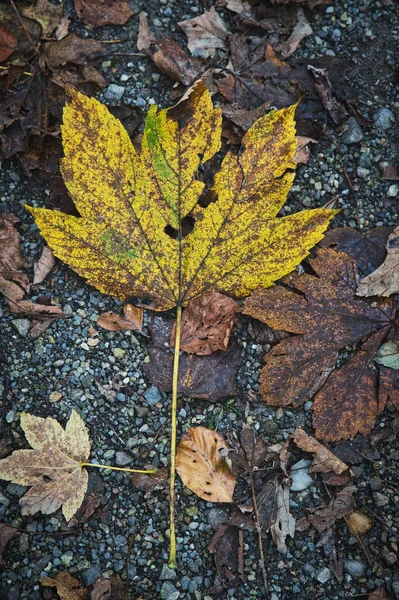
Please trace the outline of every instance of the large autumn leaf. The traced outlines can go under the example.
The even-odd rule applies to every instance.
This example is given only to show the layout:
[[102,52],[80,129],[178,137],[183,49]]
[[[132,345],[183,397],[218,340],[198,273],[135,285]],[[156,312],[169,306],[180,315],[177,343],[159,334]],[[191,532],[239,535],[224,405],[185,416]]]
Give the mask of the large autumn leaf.
[[88,479],[88,472],[82,468],[82,463],[86,463],[90,453],[90,441],[88,432],[83,421],[77,412],[73,410],[64,430],[54,418],[42,418],[26,413],[21,414],[21,426],[30,445],[34,449],[28,450],[17,450],[10,456],[0,461],[0,478],[9,481],[31,488],[20,500],[22,514],[31,515],[40,511],[45,514],[51,514],[61,507],[65,518],[68,522],[76,512],[82,503],[87,489]]
[[[146,305],[158,310],[166,310],[176,305],[183,305],[206,291],[221,291],[241,298],[260,285],[267,287],[295,268],[319,240],[336,211],[321,209],[308,210],[280,218],[275,218],[285,201],[294,177],[295,164],[293,158],[296,147],[294,116],[295,106],[279,111],[273,111],[258,120],[243,138],[242,147],[237,155],[232,149],[227,153],[214,180],[212,194],[217,200],[204,209],[198,202],[205,186],[197,177],[198,169],[221,148],[221,110],[213,106],[204,84],[200,81],[188,97],[172,108],[159,111],[154,105],[147,116],[141,154],[137,153],[121,123],[109,113],[105,106],[72,90],[70,104],[64,109],[63,142],[65,157],[61,163],[64,180],[82,218],[45,209],[29,208],[45,238],[55,254],[104,293],[124,299],[135,297],[147,299]],[[181,223],[189,214],[195,220],[192,232],[184,238]]]

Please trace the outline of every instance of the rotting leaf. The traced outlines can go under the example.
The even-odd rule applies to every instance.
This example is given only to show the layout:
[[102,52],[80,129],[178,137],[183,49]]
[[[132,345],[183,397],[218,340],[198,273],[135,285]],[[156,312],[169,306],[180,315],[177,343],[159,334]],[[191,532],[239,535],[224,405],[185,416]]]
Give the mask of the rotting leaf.
[[18,530],[15,528],[5,523],[0,523],[0,564],[7,565],[3,557],[3,554],[8,543],[14,536],[18,534]]
[[[189,354],[208,355],[218,350],[226,351],[228,347],[230,335],[233,325],[236,311],[238,310],[238,304],[230,298],[219,293],[215,292],[206,294],[192,300],[182,314],[181,329],[181,349]],[[175,324],[171,333],[170,342],[173,346],[175,338]]]
[[297,427],[291,437],[295,444],[301,449],[314,455],[311,467],[309,472],[318,472],[325,473],[332,472],[338,475],[350,470],[348,466],[334,454],[314,438],[310,436],[301,428]]
[[123,308],[124,314],[123,316],[117,313],[106,312],[101,314],[97,320],[97,324],[104,329],[111,331],[117,331],[134,330],[142,332],[143,317],[144,313],[143,309],[132,304],[126,303]]
[[[181,354],[180,359],[178,391],[192,398],[197,398],[211,402],[228,397],[235,396],[237,392],[236,376],[242,362],[242,350],[234,336],[232,336],[226,351],[217,351],[205,356]],[[172,388],[173,350],[169,344],[173,322],[157,315],[152,317],[149,326],[152,343],[149,348],[150,362],[144,366],[144,370],[149,381],[164,391],[169,392]]]
[[286,483],[277,483],[274,498],[274,510],[270,520],[270,531],[274,542],[278,551],[284,554],[287,552],[286,540],[287,536],[294,538],[295,532],[295,518],[290,514],[289,500],[290,488]]
[[78,17],[83,20],[86,25],[91,28],[96,28],[107,25],[124,25],[130,18],[133,14],[129,4],[128,0],[119,0],[116,2],[113,0],[74,0],[75,8]]
[[228,445],[220,434],[204,427],[191,428],[182,437],[177,450],[176,459],[176,469],[184,484],[197,495],[208,502],[232,502],[236,478],[232,473],[221,453],[221,449],[227,449]]
[[382,265],[368,276],[361,280],[357,289],[358,296],[390,296],[399,293],[399,227],[396,227],[388,238],[386,247],[387,251],[386,259]]
[[55,265],[55,258],[50,248],[44,245],[40,258],[35,262],[33,267],[34,271],[34,275],[33,284],[38,284],[43,282],[51,271]]
[[21,426],[28,442],[33,450],[17,450],[10,456],[0,461],[0,478],[20,485],[32,487],[20,500],[22,515],[31,515],[40,511],[44,514],[51,514],[61,507],[65,518],[68,522],[81,506],[87,489],[88,479],[87,471],[81,467],[81,463],[87,461],[90,453],[90,439],[84,423],[77,411],[73,410],[64,430],[55,419],[49,417],[45,418],[37,417],[28,413],[21,413]]
[[214,7],[211,7],[210,11],[196,17],[177,23],[183,30],[187,36],[188,40],[187,46],[193,56],[199,56],[203,58],[213,57],[217,49],[227,49],[226,39],[230,32],[228,30],[225,23],[216,11]]
[[331,527],[337,520],[345,517],[351,513],[354,509],[354,500],[353,495],[356,488],[353,486],[348,486],[339,491],[335,497],[327,504],[323,504],[315,508],[306,509],[307,515],[299,523],[299,529],[303,530],[310,524],[320,533],[321,533]]
[[273,460],[277,457],[276,448],[271,446],[262,436],[256,436],[254,430],[248,425],[244,424],[240,436],[239,440],[231,435],[228,436],[228,442],[232,447],[227,452],[233,474],[237,476],[248,473],[259,467],[263,461]]
[[[248,526],[242,527],[238,526],[242,517],[248,524],[248,519],[245,520],[245,516],[240,513],[239,509],[235,508],[232,516],[226,523],[222,523],[214,535],[207,549],[213,554],[217,570],[217,575],[218,585],[210,591],[213,593],[220,593],[223,588],[230,588],[235,586],[244,580],[244,530]],[[249,524],[253,523],[251,518]]]
[[377,303],[374,307],[356,298],[355,292],[359,277],[354,260],[346,254],[325,248],[318,250],[315,258],[309,261],[315,274],[289,275],[283,280],[285,287],[277,286],[269,290],[260,288],[245,301],[243,312],[266,323],[276,329],[298,334],[280,341],[265,357],[265,365],[260,377],[260,392],[265,403],[280,406],[292,405],[300,406],[317,392],[326,380],[329,386],[329,374],[334,367],[340,348],[355,344],[374,332],[391,326],[394,313],[393,303]]
[[0,64],[6,60],[14,51],[18,44],[18,40],[15,35],[4,26],[0,24]]
[[[133,473],[130,478],[133,486],[145,492],[144,498],[149,498],[154,491],[159,491],[163,492],[167,489],[168,471],[167,467],[162,467],[154,474],[149,476],[144,474],[138,473]],[[152,467],[150,464],[145,467],[151,469]]]
[[282,59],[286,59],[293,54],[298,47],[302,40],[312,35],[313,31],[310,25],[305,16],[303,9],[298,9],[298,20],[290,36],[287,41],[280,43],[275,46],[274,50],[278,52]]
[[369,600],[390,600],[384,588],[385,587],[381,587],[369,594],[368,599]]
[[89,520],[101,503],[102,497],[101,495],[94,491],[91,491],[89,495],[86,496],[82,504],[78,510],[72,518],[68,523],[68,528],[72,528],[85,522]]
[[40,578],[40,582],[43,587],[55,587],[60,598],[60,600],[89,600],[89,594],[88,590],[81,587],[79,581],[67,572],[60,572],[53,578],[46,576]]

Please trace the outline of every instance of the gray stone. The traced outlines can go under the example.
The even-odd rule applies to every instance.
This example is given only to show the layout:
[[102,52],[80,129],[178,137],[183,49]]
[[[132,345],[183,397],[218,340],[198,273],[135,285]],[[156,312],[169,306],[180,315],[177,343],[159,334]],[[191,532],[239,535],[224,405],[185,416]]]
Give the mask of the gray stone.
[[318,582],[322,583],[326,583],[330,580],[331,576],[331,570],[326,567],[322,568],[315,572],[315,577]]
[[164,600],[176,600],[180,597],[180,593],[170,581],[165,581],[162,586],[161,591],[161,599]]
[[82,573],[82,576],[84,583],[86,586],[93,585],[102,574],[100,567],[97,565],[91,567]]
[[392,586],[392,590],[395,596],[395,600],[399,600],[399,572],[397,572],[393,577]]
[[26,337],[28,334],[31,324],[29,320],[27,319],[13,319],[12,324],[21,337]]
[[116,464],[117,466],[122,467],[128,464],[129,464],[133,461],[133,457],[123,451],[118,451],[115,456]]
[[62,564],[67,567],[71,567],[70,566],[73,560],[74,556],[72,551],[69,551],[61,555],[60,559]]
[[292,478],[292,483],[290,487],[291,491],[295,491],[297,492],[305,490],[313,484],[313,479],[308,473],[309,468],[311,464],[311,460],[302,459],[298,462],[292,466],[290,474],[291,480]]
[[395,184],[394,184],[390,186],[387,192],[387,196],[390,197],[397,197],[399,193],[399,185]]
[[362,167],[358,167],[357,170],[357,174],[359,178],[365,179],[369,176],[370,172],[370,170]]
[[341,143],[346,144],[352,144],[360,142],[364,137],[363,131],[362,130],[354,117],[350,117],[344,124],[345,130],[341,137]]
[[382,507],[387,505],[389,502],[389,500],[387,496],[386,496],[382,493],[378,492],[374,492],[373,494],[373,498],[376,506],[378,507]]
[[210,509],[207,517],[207,521],[214,531],[216,531],[222,523],[228,520],[228,516],[227,512],[223,509],[215,507]]
[[346,572],[353,577],[360,577],[365,573],[367,566],[366,564],[360,561],[351,559],[344,562],[344,568],[345,572]]
[[160,575],[160,579],[161,581],[168,580],[172,580],[176,578],[176,570],[174,569],[170,569],[167,564],[164,564]]
[[123,96],[125,91],[124,87],[116,84],[113,84],[109,85],[104,95],[104,98],[109,102],[118,102]]
[[162,400],[162,396],[159,390],[156,386],[152,385],[147,391],[144,395],[144,397],[150,405],[154,405]]
[[395,117],[392,111],[384,107],[378,110],[375,114],[373,118],[375,126],[378,129],[385,131],[390,129],[395,119]]

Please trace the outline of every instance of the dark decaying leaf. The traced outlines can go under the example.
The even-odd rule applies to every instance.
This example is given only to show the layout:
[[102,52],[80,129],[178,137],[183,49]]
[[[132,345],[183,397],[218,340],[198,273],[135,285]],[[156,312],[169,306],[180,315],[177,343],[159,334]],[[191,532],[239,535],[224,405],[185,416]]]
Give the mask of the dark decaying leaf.
[[18,40],[15,35],[4,26],[0,24],[0,64],[8,58],[14,51],[18,44]]
[[257,467],[259,467],[263,461],[278,459],[278,454],[262,436],[256,436],[254,430],[248,425],[244,424],[239,440],[230,434],[228,436],[228,442],[232,447],[228,452],[228,457],[231,463],[231,470],[236,476],[251,472]]
[[331,248],[345,252],[355,260],[361,276],[364,277],[379,267],[383,262],[386,256],[386,245],[389,235],[392,233],[393,227],[377,227],[364,232],[348,227],[336,228],[327,232],[324,239],[320,242],[320,246]]
[[71,528],[75,527],[89,520],[101,503],[102,497],[101,495],[94,491],[91,491],[89,495],[86,496],[81,506],[76,513],[68,523],[68,527]]
[[334,366],[340,349],[358,342],[374,332],[390,326],[393,312],[393,304],[379,304],[372,306],[356,298],[355,292],[359,277],[355,261],[344,253],[325,248],[318,250],[317,256],[309,262],[317,275],[291,273],[282,280],[286,287],[278,286],[267,290],[259,288],[245,302],[243,312],[266,323],[276,329],[298,334],[280,341],[265,358],[265,365],[260,378],[260,392],[264,401],[269,404],[283,406],[291,404],[298,407],[313,396],[327,379]]
[[118,0],[116,3],[115,0],[74,0],[75,8],[78,17],[83,20],[86,25],[91,28],[95,28],[107,25],[124,25],[130,18],[133,14],[128,0]]
[[[133,486],[145,492],[144,498],[149,498],[154,491],[159,491],[163,492],[167,489],[168,481],[168,469],[165,467],[161,467],[155,474],[149,475],[139,473],[135,473],[131,474],[130,478]],[[150,465],[144,468],[152,469],[154,466]]]
[[[226,352],[218,351],[206,356],[188,355],[184,353],[180,356],[179,377],[179,392],[193,398],[199,398],[213,402],[219,399],[235,395],[237,391],[235,378],[242,361],[242,352],[236,340],[232,338]],[[169,344],[170,335],[174,320],[167,320],[159,316],[152,315],[149,327],[152,343],[149,349],[150,362],[144,366],[145,372],[150,382],[165,391],[170,392],[172,387],[173,351]]]
[[386,245],[387,255],[382,265],[362,280],[359,285],[356,293],[361,296],[390,296],[399,293],[399,227],[396,227],[389,236]]
[[353,511],[355,504],[353,496],[356,488],[353,486],[348,486],[339,491],[333,499],[327,504],[323,504],[315,508],[306,509],[307,515],[298,522],[297,527],[300,530],[306,529],[310,524],[320,533],[321,533],[334,525],[336,521],[348,515]]
[[373,335],[360,347],[355,355],[341,368],[333,372],[325,386],[316,395],[313,405],[313,426],[317,436],[327,441],[333,441],[350,438],[359,433],[366,436],[372,429],[379,413],[378,398],[378,372],[373,363],[373,359],[387,332],[385,328]]
[[105,578],[102,576],[94,583],[93,588],[90,594],[90,600],[112,600],[112,585],[111,580]]
[[378,395],[379,410],[382,411],[389,399],[399,412],[399,373],[394,369],[379,366],[379,397]]
[[[236,311],[238,310],[238,304],[230,298],[217,292],[205,294],[191,301],[183,313],[181,324],[181,349],[189,354],[208,355],[218,350],[226,351],[229,343],[230,335],[233,325]],[[170,343],[173,347],[175,338],[175,326],[174,324],[171,335]]]
[[5,523],[0,523],[0,564],[7,565],[3,557],[3,554],[8,543],[14,536],[18,534],[18,530]]
[[143,309],[128,303],[124,305],[124,313],[123,315],[116,313],[106,312],[101,314],[98,319],[97,324],[104,329],[111,331],[120,331],[135,330],[142,333],[143,314],[144,314]]
[[334,528],[332,527],[326,530],[321,534],[319,539],[315,547],[322,547],[324,552],[326,556],[329,560],[329,566],[335,577],[340,583],[343,581],[344,574],[343,572],[344,564],[344,560],[338,557],[336,542],[334,538]]
[[368,600],[390,600],[383,586],[374,591],[368,596]]
[[[208,547],[209,550],[214,556],[219,582],[219,586],[216,584],[214,592],[219,593],[221,589],[234,587],[244,580],[244,533],[243,529],[251,525],[252,520],[248,521],[236,507],[230,520],[225,523],[221,524],[219,528],[214,535]],[[244,527],[237,526],[237,523],[245,522]]]
[[40,578],[40,582],[43,587],[55,587],[59,596],[63,600],[67,600],[70,598],[74,600],[89,600],[89,594],[88,590],[81,587],[79,581],[66,572],[60,572],[53,578],[46,576]]
[[396,167],[389,165],[383,168],[382,178],[386,180],[391,180],[398,181],[399,179],[399,173]]

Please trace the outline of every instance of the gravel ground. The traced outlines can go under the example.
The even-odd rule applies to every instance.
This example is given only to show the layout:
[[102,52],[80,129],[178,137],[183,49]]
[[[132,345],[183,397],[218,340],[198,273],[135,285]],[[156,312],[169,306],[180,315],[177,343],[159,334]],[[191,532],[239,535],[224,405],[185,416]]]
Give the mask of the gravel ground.
[[[52,416],[64,423],[73,406],[80,411],[90,430],[93,446],[92,457],[99,462],[168,465],[170,397],[149,386],[142,373],[147,357],[147,338],[131,332],[112,333],[99,329],[98,346],[88,347],[89,327],[95,326],[99,314],[107,310],[120,312],[122,303],[100,295],[64,265],[60,265],[55,275],[37,288],[37,295],[50,294],[71,317],[56,322],[39,339],[32,341],[18,331],[18,324],[5,303],[1,303],[0,344],[7,357],[11,382],[7,402],[7,422],[12,424],[17,444],[21,442],[20,411]],[[134,532],[129,565],[132,598],[141,595],[144,600],[209,599],[216,570],[207,548],[213,532],[230,509],[203,502],[178,483],[177,517],[179,570],[171,573],[163,567],[168,551],[165,516],[169,507],[165,494],[156,493],[146,501],[142,493],[133,489],[124,473],[106,472],[90,474],[90,486],[104,495],[102,514],[79,527],[74,536],[47,535],[67,529],[59,513],[51,517],[21,517],[18,508],[21,486],[0,482],[0,519],[29,531],[11,541],[3,568],[1,597],[9,600],[53,598],[39,589],[38,578],[66,569],[88,586],[102,573],[119,573],[124,580],[128,543]],[[322,6],[307,14],[315,35],[303,42],[295,56],[313,58],[327,53],[350,58],[355,63],[350,83],[359,91],[359,109],[374,125],[340,139],[335,128],[327,127],[323,141],[313,147],[309,165],[300,167],[284,213],[322,205],[336,195],[343,210],[333,224],[367,228],[378,225],[395,225],[398,221],[399,186],[381,179],[383,164],[396,164],[399,136],[399,94],[395,72],[399,32],[398,7],[368,0],[336,1],[332,7]],[[310,597],[328,599],[359,597],[385,584],[392,599],[399,600],[398,562],[391,564],[398,550],[399,520],[397,482],[398,447],[388,441],[373,449],[365,442],[366,461],[356,466],[357,505],[377,514],[376,524],[367,537],[368,551],[377,568],[371,571],[358,540],[349,536],[344,524],[337,527],[337,546],[340,557],[346,561],[344,582],[340,585],[333,577],[322,548],[317,547],[318,536],[304,531],[288,542],[289,554],[279,555],[268,538],[265,542],[266,562],[272,600]],[[245,406],[255,393],[264,350],[248,335],[248,320],[242,317],[235,333],[246,357],[238,377],[240,393],[235,400],[211,405],[186,399],[180,410],[180,432],[191,426],[218,424],[218,431],[239,430],[244,420]],[[106,81],[125,87],[122,101],[145,109],[154,101],[165,107],[171,103],[171,81],[158,73],[147,59],[115,57],[102,63]],[[42,240],[22,204],[44,205],[49,186],[36,178],[26,179],[17,162],[3,161],[0,185],[1,210],[11,210],[22,219],[23,254],[32,262],[41,254]],[[249,422],[272,441],[285,440],[298,424],[310,428],[310,402],[302,410],[275,410],[252,401]],[[207,9],[213,3],[184,0],[146,1],[133,3],[133,11],[147,10],[151,24],[183,40],[175,23]],[[264,598],[255,537],[247,533],[245,540],[246,584],[226,591],[221,599]],[[105,27],[90,34],[102,40],[129,36],[133,41],[111,47],[113,51],[135,52],[137,16],[124,28]],[[326,494],[318,479],[306,489],[292,494],[292,513],[300,518],[303,508],[317,504]],[[95,384],[112,383],[118,394],[113,403],[100,394]],[[388,410],[381,416],[378,427],[386,426],[394,416]],[[73,20],[71,29],[82,32],[82,27]],[[385,550],[391,553],[391,559],[383,558]],[[345,166],[352,188],[343,173]]]

